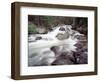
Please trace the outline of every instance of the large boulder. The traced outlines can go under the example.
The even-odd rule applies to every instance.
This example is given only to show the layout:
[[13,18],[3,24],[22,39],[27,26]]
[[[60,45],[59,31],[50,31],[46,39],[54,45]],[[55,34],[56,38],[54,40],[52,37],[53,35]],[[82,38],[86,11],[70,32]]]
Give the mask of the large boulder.
[[56,35],[57,39],[62,40],[64,40],[69,38],[69,34],[67,33],[61,34],[63,33],[59,33]]

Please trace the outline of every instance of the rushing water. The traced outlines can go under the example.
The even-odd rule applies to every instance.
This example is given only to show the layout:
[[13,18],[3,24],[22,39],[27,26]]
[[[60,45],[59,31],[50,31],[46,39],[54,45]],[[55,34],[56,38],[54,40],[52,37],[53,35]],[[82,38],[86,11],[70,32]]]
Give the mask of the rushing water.
[[[55,52],[51,50],[52,47],[57,46],[58,46],[57,52],[59,53],[56,55],[60,55],[58,54],[62,52],[66,52],[75,51],[76,49],[76,47],[74,46],[77,42],[77,39],[74,37],[77,35],[82,35],[77,32],[72,30],[70,25],[65,25],[62,27],[60,28],[64,28],[66,30],[60,30],[59,31],[60,27],[57,27],[51,32],[46,33],[48,34],[37,34],[29,36],[28,51],[28,65],[31,66],[38,66],[47,65],[51,65],[52,62],[56,60],[56,56]],[[38,40],[36,40],[36,37],[43,37]],[[59,34],[60,34],[60,36],[56,36]]]

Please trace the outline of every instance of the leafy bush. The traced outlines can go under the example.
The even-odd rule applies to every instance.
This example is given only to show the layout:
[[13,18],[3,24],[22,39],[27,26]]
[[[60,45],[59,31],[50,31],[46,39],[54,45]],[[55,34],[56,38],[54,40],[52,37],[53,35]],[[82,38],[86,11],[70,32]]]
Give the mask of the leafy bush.
[[29,34],[36,33],[37,33],[37,28],[36,30],[37,27],[34,23],[30,22],[28,22],[28,32]]

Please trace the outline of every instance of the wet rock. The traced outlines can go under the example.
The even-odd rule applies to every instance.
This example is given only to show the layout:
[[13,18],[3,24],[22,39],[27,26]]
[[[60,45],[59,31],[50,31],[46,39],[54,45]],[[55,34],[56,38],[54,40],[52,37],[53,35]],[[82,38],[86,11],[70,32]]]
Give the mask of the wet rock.
[[65,28],[61,28],[58,30],[65,31]]
[[42,38],[43,37],[40,36],[36,37],[36,40],[41,40]]
[[73,64],[73,60],[72,62],[71,59],[72,57],[66,53],[62,53],[61,55],[56,58],[56,60],[51,64],[54,65],[66,65]]
[[69,34],[68,33],[64,33],[64,34],[59,33],[56,35],[57,39],[62,40],[68,39],[69,38]]

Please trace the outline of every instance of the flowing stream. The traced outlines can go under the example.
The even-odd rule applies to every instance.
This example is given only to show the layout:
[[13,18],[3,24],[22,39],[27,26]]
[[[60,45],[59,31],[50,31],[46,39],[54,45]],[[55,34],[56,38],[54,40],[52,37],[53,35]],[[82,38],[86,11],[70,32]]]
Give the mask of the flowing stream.
[[[77,39],[73,37],[75,37],[77,35],[82,35],[77,32],[75,33],[74,34],[73,36],[70,35],[74,33],[73,32],[76,32],[72,30],[70,25],[65,25],[61,27],[60,26],[55,28],[52,32],[48,32],[47,34],[39,34],[31,35],[27,38],[29,38],[28,47],[28,66],[39,66],[48,65],[52,65],[50,64],[56,60],[56,56],[54,51],[51,50],[51,48],[57,46],[58,48],[57,52],[59,53],[62,52],[66,52],[75,51],[76,49],[76,47],[74,46],[77,42]],[[64,28],[66,30],[59,30],[60,28]],[[36,38],[38,37],[39,39],[37,40]],[[66,37],[67,36],[69,37]]]

